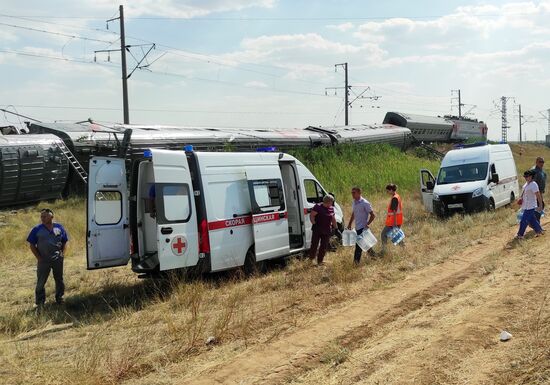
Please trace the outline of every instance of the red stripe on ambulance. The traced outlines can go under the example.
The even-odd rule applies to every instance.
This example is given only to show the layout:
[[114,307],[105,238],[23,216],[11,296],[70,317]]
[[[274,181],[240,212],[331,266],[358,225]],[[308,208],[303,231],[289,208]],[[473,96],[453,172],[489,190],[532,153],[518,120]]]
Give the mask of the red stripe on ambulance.
[[[256,224],[274,221],[281,219],[281,217],[280,213],[276,212],[274,213],[263,214],[255,215],[253,217],[253,223]],[[286,215],[286,211],[283,216],[283,219]]]
[[242,226],[248,225],[252,224],[252,216],[244,216],[240,217],[221,220],[207,223],[209,230],[217,230],[227,228]]
[[244,216],[235,218],[216,221],[208,223],[208,230],[217,230],[227,228],[242,226],[251,225],[252,223],[256,224],[279,220],[280,219],[286,217],[286,211],[282,217],[277,211],[276,213],[261,214],[252,216]]

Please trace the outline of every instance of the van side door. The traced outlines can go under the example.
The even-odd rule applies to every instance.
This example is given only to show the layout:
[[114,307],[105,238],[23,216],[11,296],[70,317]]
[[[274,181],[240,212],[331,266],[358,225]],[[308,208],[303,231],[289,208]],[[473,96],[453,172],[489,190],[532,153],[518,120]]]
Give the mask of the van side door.
[[185,152],[181,151],[158,150],[152,149],[152,156],[157,222],[157,245],[158,257],[161,271],[194,266],[198,263],[199,256],[199,236],[193,187],[190,170]]
[[284,192],[282,182],[282,175],[278,164],[273,165],[249,166],[245,168],[247,177],[251,208],[256,261],[260,261],[287,255],[290,253],[290,247],[288,223]]
[[420,182],[421,194],[423,202],[425,209],[429,212],[433,212],[433,192],[435,185],[435,179],[433,175],[429,170],[425,169],[420,169]]
[[89,164],[89,170],[87,198],[87,269],[95,269],[126,265],[130,258],[129,206],[125,165],[125,159],[102,157],[91,157]]

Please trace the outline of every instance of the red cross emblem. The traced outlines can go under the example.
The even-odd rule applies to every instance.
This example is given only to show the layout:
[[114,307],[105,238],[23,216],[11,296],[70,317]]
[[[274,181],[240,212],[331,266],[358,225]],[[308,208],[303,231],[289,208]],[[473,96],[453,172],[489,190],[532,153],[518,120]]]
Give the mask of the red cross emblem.
[[172,252],[176,255],[182,255],[185,253],[187,246],[187,242],[184,236],[177,236],[172,239],[171,246]]
[[451,190],[456,191],[460,189],[460,186],[458,185],[456,185],[451,188],[453,189]]

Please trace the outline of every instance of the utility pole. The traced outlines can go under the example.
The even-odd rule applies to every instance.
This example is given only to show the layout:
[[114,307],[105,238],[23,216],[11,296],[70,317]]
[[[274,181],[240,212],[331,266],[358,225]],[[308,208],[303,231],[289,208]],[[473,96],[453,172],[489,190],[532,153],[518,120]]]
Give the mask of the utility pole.
[[[458,118],[461,119],[462,119],[462,107],[466,105],[462,103],[461,98],[461,90],[459,89],[456,90],[451,90],[451,103],[453,106],[453,100],[457,100],[458,102]],[[456,98],[452,95],[457,94]]]
[[508,127],[507,116],[507,102],[510,98],[511,97],[502,96],[501,99],[501,113],[502,131],[502,135],[501,139],[503,143],[507,143],[507,133],[509,126]]
[[119,5],[120,33],[120,46],[121,56],[122,78],[123,100],[123,108],[124,124],[130,124],[129,115],[128,90],[128,86],[127,82],[128,78],[127,73],[126,55],[125,32],[123,6],[124,5]]
[[550,109],[548,109],[547,112],[548,129],[548,135],[550,135]]
[[349,91],[348,70],[348,63],[347,62],[343,63],[335,64],[335,71],[337,71],[338,66],[343,67],[345,74],[344,97],[345,119],[345,126],[349,126]]
[[[349,126],[349,110],[354,102],[359,99],[367,99],[378,100],[381,96],[363,96],[371,87],[366,87],[363,91],[357,94],[354,91],[355,97],[353,100],[349,101],[350,93],[351,89],[352,91],[353,86],[349,84],[348,71],[348,63],[343,63],[335,64],[335,71],[337,71],[338,67],[342,67],[345,73],[344,94],[344,100],[345,122],[345,126]],[[327,96],[327,90],[334,90],[336,96],[336,90],[342,89],[342,87],[328,87],[324,89]]]
[[521,104],[518,105],[519,117],[519,142],[521,143],[523,141],[522,134],[522,118],[523,118],[521,110]]
[[[98,50],[94,51],[94,61],[97,61],[97,53],[108,53],[108,61],[110,61],[110,53],[120,51],[121,57],[122,87],[123,105],[123,118],[124,124],[130,124],[129,111],[128,84],[128,80],[136,69],[148,68],[153,63],[149,63],[145,60],[149,54],[156,46],[155,44],[126,45],[125,38],[125,29],[123,5],[119,5],[119,16],[106,21],[108,30],[109,22],[119,20],[120,28],[120,49],[112,49]],[[129,52],[131,47],[142,47],[147,45],[149,48],[148,52],[143,51],[144,52],[142,57],[137,63],[130,73],[128,75],[127,66],[126,53]],[[145,61],[145,64],[141,64]]]

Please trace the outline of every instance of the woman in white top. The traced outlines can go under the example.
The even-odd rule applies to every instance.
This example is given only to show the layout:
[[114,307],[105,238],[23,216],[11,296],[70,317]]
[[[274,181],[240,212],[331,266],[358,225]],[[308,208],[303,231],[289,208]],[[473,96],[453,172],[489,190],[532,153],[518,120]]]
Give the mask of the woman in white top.
[[525,185],[523,187],[522,195],[518,202],[523,210],[523,214],[517,235],[517,239],[522,239],[524,235],[528,225],[534,229],[537,235],[541,235],[543,231],[540,224],[535,215],[535,212],[542,212],[542,200],[538,185],[534,180],[534,170],[529,170],[524,173],[524,177],[526,181]]

